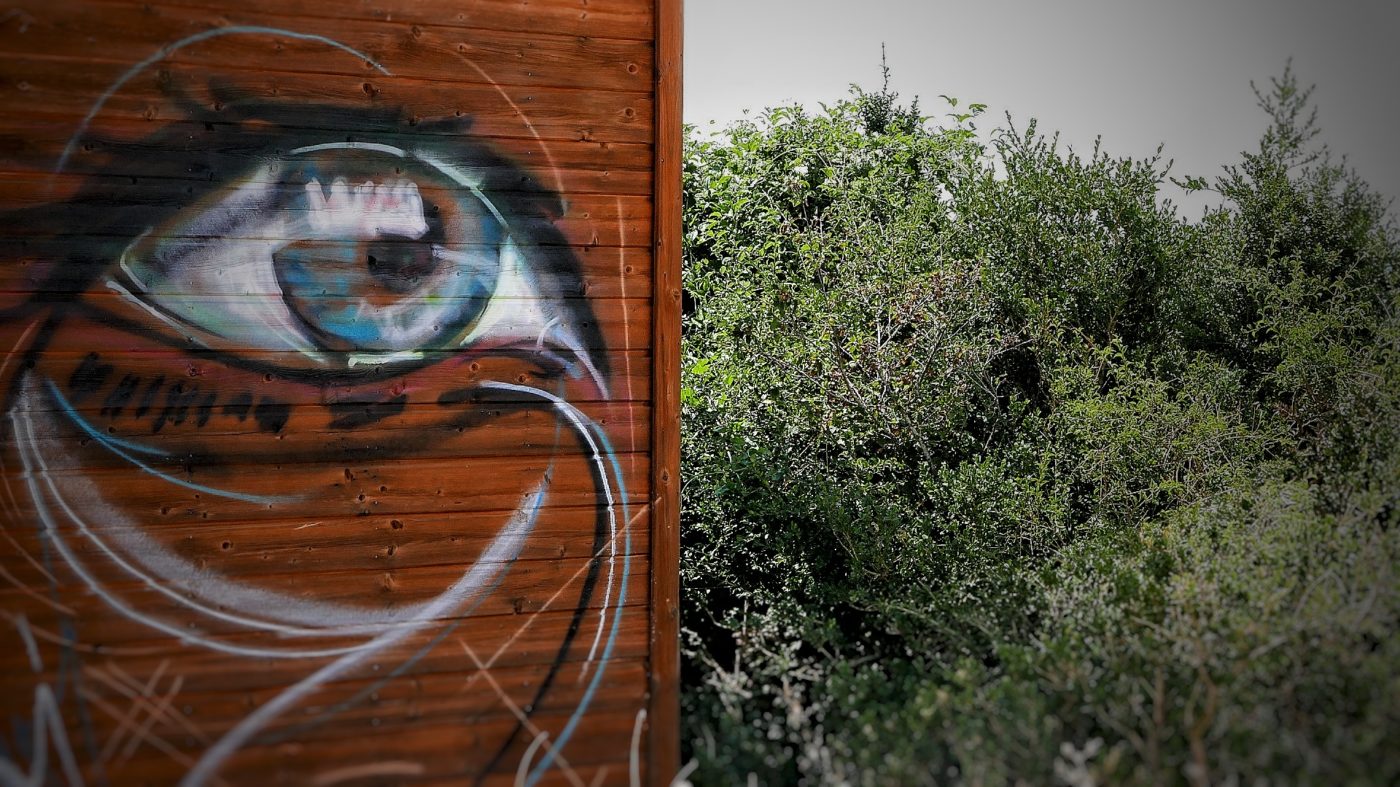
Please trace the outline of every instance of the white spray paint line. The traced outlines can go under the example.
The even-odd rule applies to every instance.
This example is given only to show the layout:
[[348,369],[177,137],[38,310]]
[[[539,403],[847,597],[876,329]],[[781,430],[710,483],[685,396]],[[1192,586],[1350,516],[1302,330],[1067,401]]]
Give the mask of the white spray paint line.
[[[32,433],[26,431],[20,443],[22,460],[25,466],[25,477],[42,523],[59,554],[83,583],[106,604],[130,619],[167,634],[183,642],[202,645],[227,654],[259,658],[302,658],[337,655],[365,647],[339,648],[294,653],[280,650],[234,645],[198,636],[193,630],[172,625],[138,611],[107,590],[84,566],[62,538],[59,528],[45,504],[45,495],[39,484],[41,480],[52,487],[52,482],[42,464],[42,457],[38,453]],[[11,418],[18,432],[21,424],[17,411],[11,410]]]
[[[486,667],[491,667],[533,624],[538,616],[548,611],[567,589],[585,573],[588,567],[586,562],[570,576],[553,595],[542,604],[540,608],[530,615],[520,627],[497,649],[486,663]],[[614,543],[609,541],[592,554],[590,558],[597,559]],[[630,528],[645,512],[645,508],[633,516],[626,527]],[[465,685],[469,685],[476,680],[477,675],[473,674],[466,679]]]
[[[387,633],[368,643],[364,649],[343,656],[290,687],[256,709],[202,755],[200,760],[180,782],[181,787],[195,787],[203,784],[214,775],[225,760],[239,750],[273,719],[289,710],[324,684],[358,667],[372,655],[397,644],[417,630],[399,629]],[[478,562],[453,586],[458,592],[445,592],[432,603],[434,617],[465,607],[473,596],[489,588],[497,573],[507,570],[503,565],[504,560],[518,555],[534,525],[534,517],[518,517],[509,523],[488,549],[490,556],[482,555],[487,562]]]
[[631,787],[641,787],[640,762],[640,746],[642,729],[647,716],[647,709],[643,707],[638,709],[635,719],[629,755],[629,771]]
[[699,765],[698,759],[692,759],[682,767],[673,778],[670,783],[671,787],[679,787],[682,785],[689,785],[688,779],[689,775],[695,771]]
[[35,687],[32,715],[33,727],[30,762],[30,772],[26,774],[6,758],[0,757],[0,787],[40,787],[48,781],[49,735],[53,737],[52,746],[56,753],[64,776],[70,787],[80,787],[84,784],[68,739],[57,702],[50,686],[42,683]]
[[[190,609],[227,622],[296,637],[332,637],[375,634],[392,627],[418,625],[423,611],[430,602],[414,605],[386,615],[357,608],[305,602],[297,598],[232,584],[209,576],[191,564],[173,558],[154,576],[133,565],[88,527],[85,521],[74,511],[48,474],[48,467],[36,445],[31,447],[53,499],[86,538],[99,547],[108,558],[151,589]],[[268,622],[234,613],[212,608],[169,587],[173,581],[202,598],[218,598],[223,605],[279,610],[286,619],[292,619],[291,610],[301,609],[300,620],[314,621],[321,626],[289,625]],[[166,556],[163,549],[133,530],[127,547],[153,561]],[[341,648],[306,652],[286,651],[296,657],[315,655],[338,655],[354,648]],[[26,409],[26,422],[33,426]]]
[[133,294],[119,283],[108,280],[107,287],[125,300],[143,310],[172,329],[185,336],[190,341],[198,344],[202,347],[208,347],[203,342],[199,342],[194,336],[189,335],[189,326],[185,325],[174,320],[142,299]]
[[[584,673],[592,662],[599,646],[611,600],[611,595],[615,579],[615,570],[617,526],[615,506],[611,485],[607,483],[607,469],[603,462],[599,447],[583,423],[587,418],[572,405],[559,397],[539,389],[509,383],[495,382],[485,382],[481,387],[506,390],[532,395],[551,402],[558,411],[566,417],[587,442],[603,483],[610,529],[609,572],[604,601],[599,614],[599,626],[585,663]],[[582,673],[579,680],[583,680]]]
[[156,704],[154,710],[148,714],[146,719],[138,730],[128,741],[122,752],[122,757],[116,762],[116,767],[123,765],[134,755],[143,739],[148,735],[157,718],[169,712],[174,699],[178,694],[183,684],[183,676],[176,676],[172,681],[169,689]]
[[[130,683],[118,679],[96,667],[89,665],[84,667],[83,673],[126,698],[134,704],[145,707],[148,712],[154,711],[158,712],[141,684],[137,683],[134,688]],[[206,745],[210,742],[209,738],[189,720],[179,714],[162,714],[166,721],[175,727],[182,727],[187,734]],[[114,662],[109,662],[108,667],[115,674],[118,668]]]
[[539,739],[545,739],[544,746],[553,753],[565,775],[575,787],[585,787],[582,780],[558,751],[554,750],[547,740],[547,735],[532,722],[529,717],[509,696],[482,663],[474,651],[459,637],[457,641],[482,676],[496,693],[498,697],[516,719],[521,726]]
[[20,635],[30,662],[31,668],[34,673],[43,673],[43,664],[38,652],[37,646],[26,617],[22,614],[16,617],[14,624]]
[[[114,755],[123,742],[123,736],[129,729],[128,725],[134,724],[139,713],[144,707],[134,700],[119,723],[119,729],[110,736],[104,745],[96,760],[96,766],[100,768],[105,763]],[[159,682],[160,678],[168,667],[169,659],[163,659],[147,683],[139,687],[142,694],[146,696],[151,696]],[[148,714],[148,718],[156,718],[155,714]]]
[[423,763],[401,760],[349,766],[319,773],[309,782],[314,787],[328,787],[345,782],[366,779],[390,777],[403,777],[410,778],[423,775],[426,769]]
[[525,752],[517,768],[515,783],[515,787],[522,787],[525,785],[527,776],[535,754],[548,737],[547,732],[540,731],[536,736]]
[[309,145],[293,149],[287,155],[298,155],[306,153],[328,150],[339,150],[343,149],[372,151],[390,154],[402,158],[407,156],[406,151],[397,147],[378,143],[354,142],[339,142]]
[[[151,733],[147,733],[142,742],[164,753],[181,765],[187,768],[193,766],[194,761],[183,752],[171,745],[161,737]],[[79,691],[80,695],[88,702],[116,720],[120,720],[121,710],[111,705],[102,697],[92,690],[82,687]]]
[[143,292],[150,292],[150,288],[131,268],[128,262],[134,249],[152,232],[152,228],[148,227],[140,233],[126,246],[118,257],[118,267],[128,280]]
[[[624,311],[623,327],[624,331],[624,353],[625,375],[627,386],[627,399],[629,403],[629,450],[634,453],[637,449],[636,442],[636,424],[631,411],[633,405],[631,403],[635,401],[632,380],[632,361],[630,333],[630,321]],[[625,305],[627,297],[627,278],[625,268],[626,230],[626,226],[622,219],[622,205],[620,197],[614,197],[618,216],[619,241],[618,258],[618,266],[620,294]]]
[[[0,523],[0,530],[17,553],[22,556],[52,585],[58,585],[57,579],[33,556],[19,543],[4,525]],[[9,476],[4,460],[4,452],[0,450],[0,477],[6,496],[6,512],[15,519],[21,518],[18,500],[9,481]],[[24,330],[19,339],[0,365],[0,381],[13,356],[25,345],[33,332],[40,324],[42,320],[35,320]],[[46,597],[36,594],[33,590],[21,585],[6,572],[2,575],[28,594],[47,601]],[[48,602],[54,606],[58,602]],[[71,615],[71,611],[66,612]]]
[[549,147],[528,117],[497,82],[483,69],[472,60],[464,55],[459,55],[461,59],[474,69],[480,76],[492,85],[506,102],[515,112],[527,129],[535,139],[545,157],[551,172],[555,179],[555,193],[564,200],[564,192],[562,176]]

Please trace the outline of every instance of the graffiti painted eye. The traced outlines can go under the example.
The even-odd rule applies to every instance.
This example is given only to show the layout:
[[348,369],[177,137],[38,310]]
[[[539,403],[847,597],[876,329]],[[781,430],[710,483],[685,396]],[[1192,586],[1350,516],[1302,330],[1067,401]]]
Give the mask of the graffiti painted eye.
[[457,206],[456,224],[433,234],[454,233],[462,237],[452,248],[432,237],[417,183],[404,179],[385,184],[364,183],[351,189],[343,179],[334,180],[327,193],[314,178],[306,186],[305,238],[271,252],[273,265],[286,305],[324,348],[355,351],[406,352],[440,346],[444,340],[459,335],[484,311],[498,279],[505,228],[473,197]]
[[413,359],[425,352],[458,347],[486,311],[500,284],[518,264],[519,249],[503,216],[480,190],[391,147],[323,145],[295,151],[277,165],[248,174],[179,214],[128,248],[121,260],[121,280],[111,286],[135,299],[156,316],[198,339],[259,350],[293,351],[321,364],[376,365]]

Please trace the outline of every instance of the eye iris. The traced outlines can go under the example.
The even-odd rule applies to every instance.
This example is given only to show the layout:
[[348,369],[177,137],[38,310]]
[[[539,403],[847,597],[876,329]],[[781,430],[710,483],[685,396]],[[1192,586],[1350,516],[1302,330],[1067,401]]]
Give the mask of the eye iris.
[[307,184],[305,237],[273,252],[274,269],[288,309],[329,349],[391,352],[431,348],[458,334],[482,313],[494,290],[500,262],[501,226],[473,197],[448,196],[446,211],[425,210],[416,185],[405,182],[376,185],[368,181],[352,189],[342,180],[334,181],[327,196],[315,179]]

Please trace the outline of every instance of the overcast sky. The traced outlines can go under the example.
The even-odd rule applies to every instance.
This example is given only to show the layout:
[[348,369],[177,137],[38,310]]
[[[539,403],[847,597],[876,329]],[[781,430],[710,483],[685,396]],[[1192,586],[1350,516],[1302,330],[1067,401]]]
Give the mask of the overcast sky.
[[[1008,110],[1019,125],[1034,116],[1044,131],[1061,130],[1063,140],[1086,152],[1097,134],[1112,155],[1148,156],[1163,142],[1166,156],[1176,160],[1172,175],[1215,175],[1244,149],[1253,149],[1267,121],[1255,105],[1250,80],[1262,86],[1281,73],[1290,55],[1300,82],[1314,84],[1324,141],[1388,197],[1400,197],[1400,156],[1392,151],[1400,136],[1400,2],[1375,0],[1308,2],[1301,0],[965,0],[959,3],[878,0],[688,0],[685,12],[685,119],[706,129],[713,119],[719,127],[749,111],[796,100],[809,108],[844,97],[852,81],[872,90],[880,88],[880,46],[885,43],[893,88],[907,100],[918,94],[926,114],[942,107],[939,93],[989,105],[979,127],[999,126]],[[1176,200],[1194,215],[1203,203],[1198,199]]]

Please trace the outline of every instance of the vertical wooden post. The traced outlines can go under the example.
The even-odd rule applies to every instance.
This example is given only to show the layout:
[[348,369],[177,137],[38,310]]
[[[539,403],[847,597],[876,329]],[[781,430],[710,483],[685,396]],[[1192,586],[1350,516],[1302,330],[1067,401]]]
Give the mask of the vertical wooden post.
[[683,15],[682,0],[656,0],[656,105],[655,146],[653,386],[652,505],[652,630],[650,676],[650,782],[657,785],[668,784],[679,768],[679,529],[680,401],[681,234],[682,75]]

